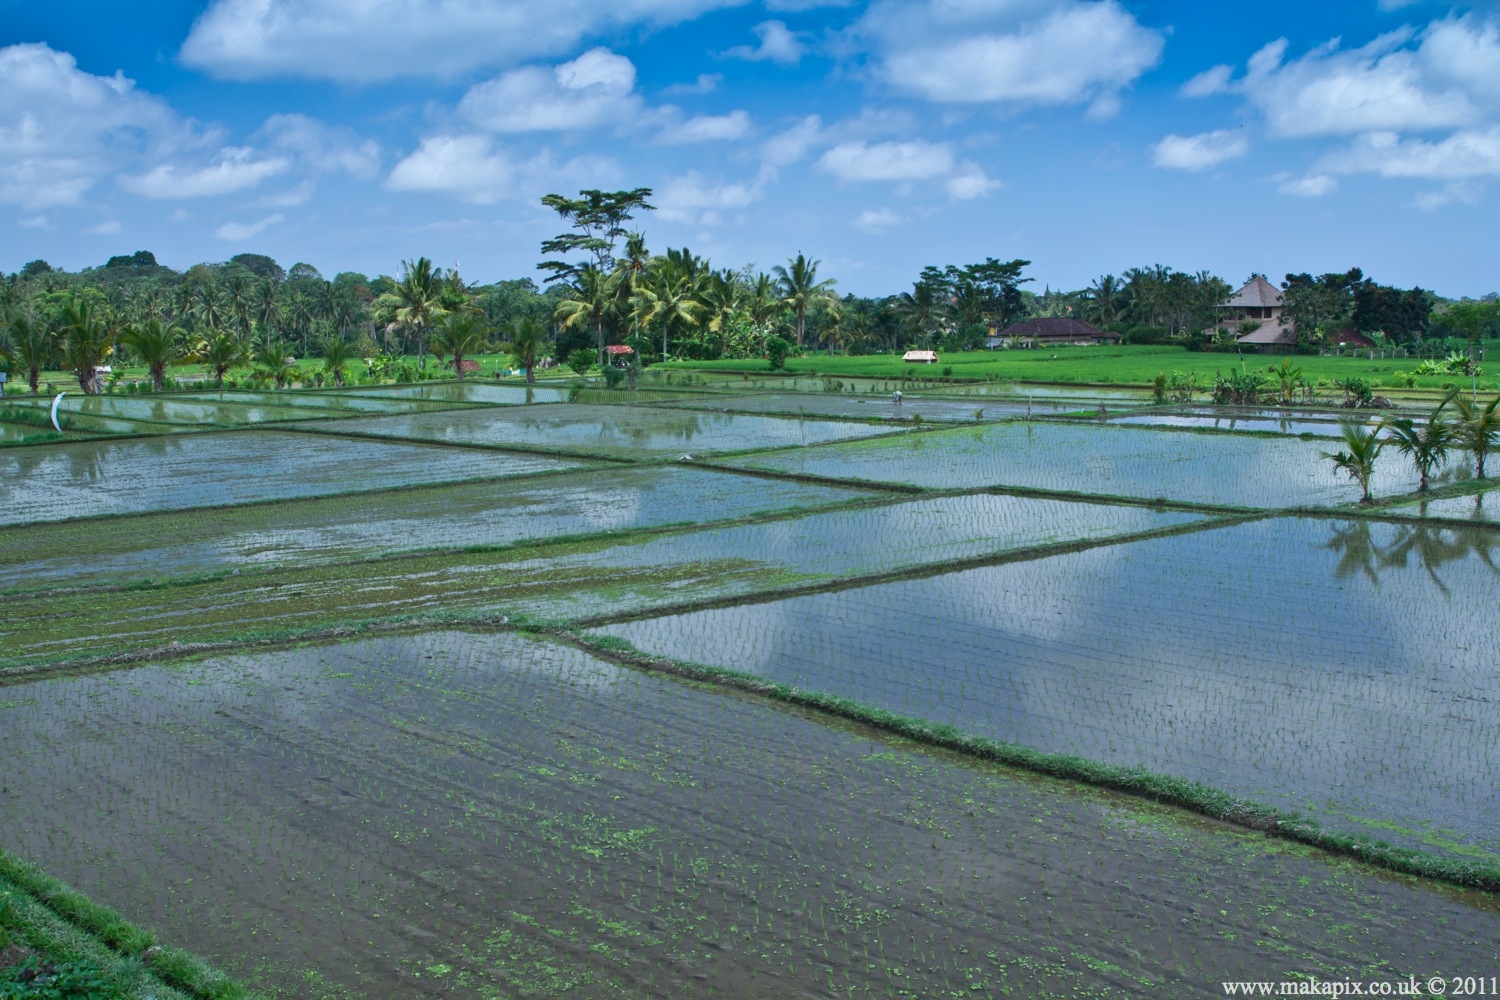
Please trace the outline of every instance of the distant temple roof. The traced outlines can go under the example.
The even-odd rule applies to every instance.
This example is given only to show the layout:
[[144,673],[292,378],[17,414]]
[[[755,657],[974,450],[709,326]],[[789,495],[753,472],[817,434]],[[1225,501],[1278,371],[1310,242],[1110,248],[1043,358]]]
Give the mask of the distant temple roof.
[[1231,308],[1266,307],[1281,307],[1284,303],[1282,292],[1269,283],[1265,278],[1255,275],[1236,292],[1224,305]]
[[1078,341],[1112,339],[1120,339],[1120,334],[1103,331],[1085,322],[1069,317],[1044,317],[1016,323],[995,335],[1001,339],[1034,339],[1044,341]]

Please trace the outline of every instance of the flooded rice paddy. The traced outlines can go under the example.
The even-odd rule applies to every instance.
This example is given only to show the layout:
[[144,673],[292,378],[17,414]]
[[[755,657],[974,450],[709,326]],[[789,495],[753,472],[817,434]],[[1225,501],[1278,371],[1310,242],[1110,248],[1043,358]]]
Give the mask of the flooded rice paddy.
[[[985,386],[908,393],[900,429],[879,379],[830,392],[825,379],[705,379],[635,392],[536,387],[479,383],[110,398],[73,417],[133,427],[130,441],[66,441],[0,450],[0,844],[228,970],[267,997],[1056,997],[1221,996],[1223,979],[1422,979],[1500,964],[1500,895],[1454,887],[1500,884],[1500,750],[1495,495],[1445,477],[1439,499],[1414,503],[1408,463],[1387,449],[1373,487],[1396,505],[1368,510],[1322,454],[1332,441],[1111,423],[1148,393]],[[1117,767],[1314,819],[1325,831],[1394,843],[1450,881],[1417,880],[1177,809],[931,748],[936,725],[1036,752],[1069,755],[1075,777]],[[251,424],[295,414],[316,429],[191,432],[238,413]],[[885,714],[927,747],[846,721]],[[760,449],[710,469],[676,459]],[[1044,419],[1105,404],[1110,422]],[[1192,406],[1155,416],[1211,422],[1227,415]],[[730,668],[733,682],[668,660]]]
[[396,438],[494,446],[515,446],[586,454],[699,453],[808,445],[882,433],[890,430],[865,424],[762,416],[688,412],[646,407],[561,404],[533,409],[507,408],[376,418],[338,424],[334,429]]
[[[739,459],[742,466],[824,477],[901,483],[933,488],[974,487],[999,485],[1066,492],[1171,500],[1241,507],[1325,506],[1358,500],[1359,489],[1335,472],[1322,452],[1334,449],[1329,442],[1089,424],[1021,421],[975,428],[961,428]],[[1377,495],[1409,491],[1417,486],[1414,473],[1395,457],[1378,465],[1371,487]]]
[[591,619],[912,570],[966,560],[997,558],[1012,552],[1201,524],[1197,515],[1153,512],[1145,509],[982,495],[906,502],[641,537],[541,544],[501,551],[422,553],[400,558],[264,572],[177,579],[172,585],[99,594],[89,589],[13,593],[0,608],[0,664],[27,664],[98,655],[97,636],[108,635],[114,654],[180,643],[196,644],[275,633],[315,631],[346,623],[428,616],[469,618]]
[[1491,610],[1500,581],[1494,533],[1350,521],[1275,519],[891,584],[620,624],[605,630],[650,654],[726,667],[1026,746],[1184,777],[1261,802],[1317,815],[1326,825],[1440,851],[1500,859],[1500,679],[1494,670],[1500,623]]
[[84,442],[0,451],[0,525],[32,523],[91,516],[276,500],[417,484],[549,471],[578,466],[577,461],[325,436],[249,431],[243,432]]
[[958,760],[741,697],[641,675],[549,641],[446,632],[49,680],[2,689],[5,841],[104,902],[133,914],[273,996],[861,997],[866,996],[1220,996],[1223,978],[1276,978],[1287,968],[1318,976],[1431,974],[1493,963],[1500,919],[1492,899],[1438,892],[1132,800]]
[[[208,518],[194,511],[138,515],[125,524],[109,519],[88,524],[32,525],[0,528],[0,592],[200,576],[233,570],[315,565],[365,559],[400,551],[506,545],[522,541],[611,532],[807,509],[869,497],[864,491],[746,477],[676,465],[661,469],[610,469],[433,486],[416,486],[351,496],[322,497],[220,510]],[[82,546],[91,554],[82,564],[74,552]]]

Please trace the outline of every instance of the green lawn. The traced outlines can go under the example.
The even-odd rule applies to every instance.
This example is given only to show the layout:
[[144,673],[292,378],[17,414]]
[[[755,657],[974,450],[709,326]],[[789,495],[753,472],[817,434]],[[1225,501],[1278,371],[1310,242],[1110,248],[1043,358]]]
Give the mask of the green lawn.
[[[893,378],[906,374],[916,377],[942,377],[949,366],[953,379],[993,379],[1031,382],[1147,385],[1158,372],[1196,373],[1200,383],[1212,384],[1215,371],[1227,372],[1240,368],[1241,358],[1233,353],[1199,353],[1175,346],[1060,346],[1030,350],[1011,350],[942,354],[937,365],[905,364],[899,355],[830,356],[822,353],[787,360],[789,372]],[[1405,385],[1404,374],[1417,367],[1417,359],[1291,356],[1292,363],[1303,369],[1304,377],[1312,381],[1361,377],[1381,389]],[[766,361],[727,360],[712,362],[672,362],[667,367],[731,371],[766,371]],[[1285,355],[1246,353],[1242,362],[1249,370],[1263,370],[1281,363]],[[1500,365],[1500,341],[1486,345],[1494,355],[1481,378],[1481,387],[1500,388],[1495,365]],[[1438,388],[1445,382],[1465,383],[1469,380],[1451,376],[1418,379],[1417,387]]]

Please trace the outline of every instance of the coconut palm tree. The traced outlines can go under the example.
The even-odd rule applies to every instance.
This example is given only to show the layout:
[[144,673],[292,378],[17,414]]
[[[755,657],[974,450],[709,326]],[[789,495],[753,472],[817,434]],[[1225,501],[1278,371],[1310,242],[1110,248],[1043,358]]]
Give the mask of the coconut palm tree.
[[205,364],[214,372],[217,387],[222,389],[226,373],[233,368],[244,365],[249,358],[246,349],[240,340],[227,331],[217,331],[211,330],[195,355],[195,359]]
[[321,347],[323,363],[322,370],[326,375],[331,377],[336,387],[345,387],[347,376],[347,365],[352,355],[349,344],[339,336],[332,336],[323,341]]
[[142,323],[128,326],[121,335],[120,342],[140,357],[148,369],[154,391],[159,392],[163,390],[166,367],[181,360],[185,353],[180,330],[153,317]]
[[1370,483],[1376,462],[1386,443],[1380,435],[1381,426],[1368,427],[1358,420],[1347,419],[1341,422],[1340,428],[1345,447],[1336,453],[1323,452],[1323,457],[1332,460],[1336,471],[1344,472],[1361,486],[1362,492],[1361,503],[1372,502]]
[[1500,440],[1500,411],[1496,410],[1500,402],[1500,396],[1494,397],[1487,406],[1481,408],[1472,399],[1458,395],[1454,400],[1459,415],[1455,443],[1463,450],[1474,456],[1479,480],[1486,478],[1485,465],[1488,452],[1494,449]]
[[529,317],[523,317],[512,324],[509,333],[509,339],[505,347],[510,356],[511,363],[524,370],[527,383],[535,382],[535,368],[546,348],[545,332],[541,324]]
[[72,299],[63,309],[58,325],[58,333],[62,343],[63,364],[73,371],[84,395],[96,395],[102,391],[98,370],[114,351],[110,328],[102,309],[89,302]]
[[934,317],[939,307],[937,290],[931,282],[919,281],[913,287],[913,291],[900,294],[895,304],[896,309],[913,332],[919,342],[925,339],[931,329]]
[[697,326],[705,308],[697,298],[698,287],[693,270],[667,258],[658,258],[658,266],[653,269],[647,283],[638,290],[635,302],[642,323],[648,327],[655,322],[661,322],[663,361],[668,357],[669,332],[673,326]]
[[1443,410],[1455,397],[1459,391],[1455,388],[1434,408],[1425,423],[1418,424],[1409,417],[1391,418],[1382,423],[1390,431],[1393,443],[1404,454],[1410,457],[1419,475],[1419,493],[1429,490],[1429,476],[1446,458],[1449,447],[1455,442],[1455,428],[1445,417]]
[[420,256],[414,261],[403,262],[401,279],[391,291],[381,296],[375,302],[377,314],[415,334],[419,359],[424,356],[426,335],[449,310],[444,301],[450,291],[440,268],[434,268],[430,259]]
[[774,279],[768,274],[762,272],[757,275],[746,296],[745,309],[751,322],[762,336],[766,333],[770,325],[782,308],[778,287]]
[[818,282],[817,277],[818,260],[806,258],[801,252],[794,258],[789,260],[787,266],[777,265],[772,269],[777,279],[782,302],[796,314],[797,347],[802,347],[805,331],[805,320],[807,309],[817,300],[827,295],[836,283],[833,278]]
[[248,342],[251,336],[252,316],[252,287],[248,278],[243,274],[234,274],[224,282],[225,302],[228,318],[234,325],[242,341]]
[[273,382],[279,390],[285,388],[290,382],[295,370],[295,365],[287,353],[287,348],[279,341],[268,338],[256,351],[253,359],[256,366],[256,374]]
[[554,314],[555,320],[566,329],[593,329],[596,337],[599,364],[602,370],[605,364],[605,351],[604,324],[614,305],[617,277],[603,271],[591,264],[585,264],[579,270],[572,284],[558,302]]
[[460,380],[464,378],[463,363],[465,355],[480,353],[488,346],[490,330],[487,318],[476,309],[448,313],[435,328],[431,337],[431,347],[442,354],[452,354],[454,367]]
[[57,354],[57,342],[52,332],[32,315],[24,312],[12,316],[9,325],[9,339],[11,350],[22,368],[26,371],[29,387],[33,394],[39,392],[40,372],[55,362]]

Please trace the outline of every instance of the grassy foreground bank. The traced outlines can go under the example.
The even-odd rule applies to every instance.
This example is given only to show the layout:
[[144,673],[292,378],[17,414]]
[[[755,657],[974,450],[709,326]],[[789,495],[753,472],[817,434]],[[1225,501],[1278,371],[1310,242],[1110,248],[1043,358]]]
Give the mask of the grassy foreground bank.
[[180,1000],[255,1000],[256,996],[190,953],[158,943],[155,934],[126,922],[125,918],[0,847],[0,996],[7,1000],[34,997],[104,1000]]

